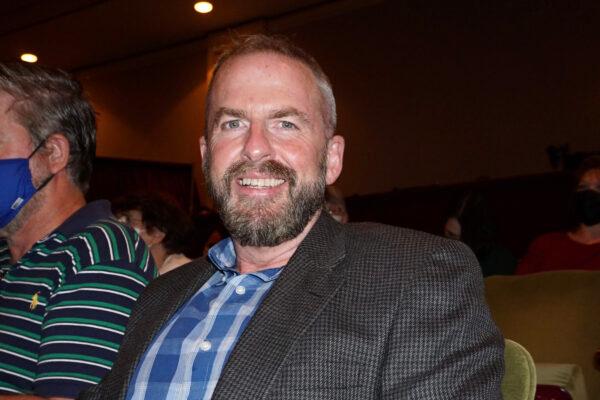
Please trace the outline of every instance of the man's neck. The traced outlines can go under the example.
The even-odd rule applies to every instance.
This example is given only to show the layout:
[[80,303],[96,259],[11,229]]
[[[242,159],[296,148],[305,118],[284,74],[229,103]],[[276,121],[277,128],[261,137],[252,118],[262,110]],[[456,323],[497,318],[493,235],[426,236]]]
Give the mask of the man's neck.
[[591,226],[581,225],[574,231],[569,234],[570,238],[575,241],[580,243],[587,244],[593,244],[600,243],[600,224],[596,224]]
[[250,273],[271,268],[285,266],[296,250],[317,221],[320,215],[319,210],[309,221],[304,229],[298,236],[279,245],[271,247],[260,247],[242,246],[234,240],[234,244],[236,253],[237,270],[241,273]]
[[85,199],[82,193],[78,190],[69,190],[67,195],[56,195],[56,189],[48,187],[48,192],[45,197],[44,202],[37,210],[24,221],[18,230],[7,238],[8,245],[11,253],[11,262],[16,262],[28,251],[32,248],[35,243],[52,232],[64,222],[69,217],[78,210],[85,205]]

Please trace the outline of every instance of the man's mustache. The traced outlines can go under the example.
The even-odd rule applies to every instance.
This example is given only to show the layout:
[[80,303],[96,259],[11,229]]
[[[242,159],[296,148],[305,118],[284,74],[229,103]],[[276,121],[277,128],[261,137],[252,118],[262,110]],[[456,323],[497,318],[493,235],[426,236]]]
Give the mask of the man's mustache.
[[285,180],[291,188],[295,186],[297,179],[297,175],[296,171],[286,166],[275,160],[269,160],[261,162],[254,162],[245,160],[241,160],[236,162],[227,168],[224,174],[224,178],[227,188],[231,188],[231,181],[250,171],[265,174],[272,178]]

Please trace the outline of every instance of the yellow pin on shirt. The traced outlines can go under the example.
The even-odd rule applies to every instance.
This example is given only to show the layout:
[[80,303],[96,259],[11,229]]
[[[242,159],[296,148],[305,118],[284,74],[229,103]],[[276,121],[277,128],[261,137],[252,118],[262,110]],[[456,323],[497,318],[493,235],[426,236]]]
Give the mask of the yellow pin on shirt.
[[37,292],[33,294],[30,305],[30,310],[32,311],[36,308],[39,303],[39,292]]

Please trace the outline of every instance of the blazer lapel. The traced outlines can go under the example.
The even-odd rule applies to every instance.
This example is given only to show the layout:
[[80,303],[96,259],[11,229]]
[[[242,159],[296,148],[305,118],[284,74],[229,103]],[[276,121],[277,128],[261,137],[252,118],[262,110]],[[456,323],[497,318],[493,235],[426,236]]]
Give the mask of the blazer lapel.
[[268,390],[280,366],[284,361],[295,341],[308,327],[344,282],[343,277],[335,268],[345,255],[343,228],[324,212],[290,260],[240,338],[223,371],[212,398],[217,399],[261,399]]

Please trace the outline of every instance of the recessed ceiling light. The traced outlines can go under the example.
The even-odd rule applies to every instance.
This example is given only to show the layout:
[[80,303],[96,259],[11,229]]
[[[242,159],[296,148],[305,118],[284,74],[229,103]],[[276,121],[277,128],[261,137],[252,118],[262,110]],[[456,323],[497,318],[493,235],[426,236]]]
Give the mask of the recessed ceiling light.
[[34,63],[38,61],[38,57],[34,54],[30,53],[24,53],[20,57],[22,61],[30,63]]
[[209,13],[213,10],[213,6],[210,2],[204,1],[199,2],[195,3],[194,8],[197,12],[205,14],[205,13]]

